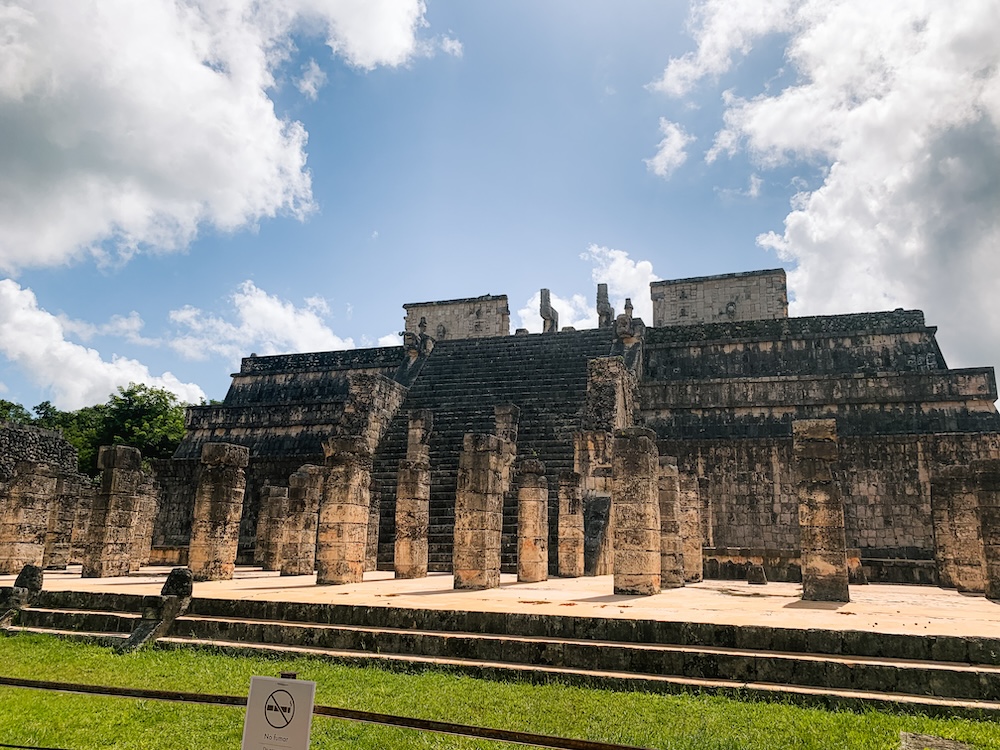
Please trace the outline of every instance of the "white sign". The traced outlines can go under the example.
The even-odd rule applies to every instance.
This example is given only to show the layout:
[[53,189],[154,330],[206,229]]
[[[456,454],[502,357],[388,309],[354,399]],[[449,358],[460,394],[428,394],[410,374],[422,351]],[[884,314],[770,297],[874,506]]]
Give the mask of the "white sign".
[[251,680],[241,750],[308,750],[316,683],[311,681],[253,676]]

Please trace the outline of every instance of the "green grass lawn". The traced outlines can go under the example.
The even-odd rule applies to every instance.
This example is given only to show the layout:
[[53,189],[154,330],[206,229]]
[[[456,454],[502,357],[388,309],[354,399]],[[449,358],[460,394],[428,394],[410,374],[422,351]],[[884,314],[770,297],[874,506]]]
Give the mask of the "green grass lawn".
[[[317,683],[317,704],[413,717],[658,748],[732,750],[799,748],[897,749],[901,730],[950,738],[981,748],[1000,748],[1000,723],[868,712],[856,714],[698,695],[660,695],[606,691],[553,684],[540,685],[494,682],[434,671],[412,674],[348,667],[312,659],[285,660],[237,657],[199,651],[149,650],[122,656],[99,646],[62,641],[51,636],[0,637],[0,675],[40,680],[246,696],[252,675],[278,676],[284,670]],[[138,699],[77,695],[0,686],[0,744],[83,750],[94,748],[231,750],[239,747],[244,713],[243,708],[181,704]],[[313,720],[311,748],[511,748],[515,746],[400,729],[391,729],[317,716]]]

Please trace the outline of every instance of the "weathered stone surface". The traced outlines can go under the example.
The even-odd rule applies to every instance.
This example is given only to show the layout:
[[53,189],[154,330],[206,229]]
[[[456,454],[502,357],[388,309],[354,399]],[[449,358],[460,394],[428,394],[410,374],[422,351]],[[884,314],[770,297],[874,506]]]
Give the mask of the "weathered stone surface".
[[16,574],[26,565],[42,565],[52,506],[56,503],[58,478],[56,470],[51,465],[22,461],[13,468],[13,474],[6,483],[0,486],[0,574]]
[[732,321],[786,318],[788,313],[785,273],[783,268],[723,275],[653,282],[651,286],[654,325],[659,326],[673,326]]
[[[584,555],[584,575],[610,575],[613,567],[613,558],[610,503],[612,488],[611,470],[613,446],[613,433],[608,430],[599,429],[581,431],[574,434],[574,472],[579,475],[579,486],[583,507]],[[595,369],[591,366],[596,360],[588,362],[588,411],[594,408],[592,400]],[[611,424],[616,420],[612,416]]]
[[429,455],[429,445],[433,424],[433,414],[426,409],[410,412],[407,442],[407,458],[401,461],[397,475],[397,487],[396,492],[394,569],[396,578],[415,578],[426,577],[428,570],[428,549],[429,505],[431,486]]
[[558,313],[551,305],[551,301],[550,290],[542,288],[540,292],[540,308],[539,312],[543,322],[542,333],[553,333],[559,331],[559,318]]
[[838,455],[836,420],[800,420],[793,422],[794,450],[794,467],[797,477],[803,600],[849,602],[848,577],[843,504],[835,478]]
[[285,527],[288,516],[288,487],[269,485],[258,515],[255,560],[265,570],[273,571],[282,569],[282,557],[284,553]]
[[465,436],[460,460],[455,505],[455,526],[453,546],[454,589],[487,589],[499,586],[503,499],[505,490],[504,477],[510,472],[507,463],[510,459],[509,442],[494,435],[469,433]]
[[249,451],[243,446],[221,443],[205,443],[202,454],[202,467],[196,494],[189,552],[189,566],[196,581],[227,580],[233,577],[238,548],[240,521],[243,510],[245,487],[244,468],[248,465]]
[[558,559],[557,574],[562,577],[581,577],[584,573],[584,545],[585,541],[584,530],[583,505],[581,490],[581,476],[574,472],[563,472],[559,477],[558,502],[559,506],[557,539],[558,543]]
[[980,528],[975,476],[967,465],[952,465],[939,467],[933,471],[930,482],[932,518],[939,585],[949,588],[957,588],[960,592],[981,593],[985,591],[983,544]]
[[408,303],[403,305],[405,312],[405,328],[407,332],[415,334],[420,332],[419,324],[422,318],[428,334],[438,341],[499,336],[507,336],[510,332],[508,299],[506,295],[484,295],[480,297],[423,303]]
[[983,545],[984,577],[984,592],[987,598],[994,601],[1000,601],[1000,459],[985,459],[972,462],[971,468],[975,475],[981,536]]
[[660,524],[658,480],[659,469],[655,433],[644,428],[630,428],[617,431],[614,438],[612,508],[614,532],[614,590],[616,594],[647,595],[659,593],[661,587],[660,568]]
[[100,487],[94,499],[88,526],[86,555],[83,565],[82,577],[102,577],[125,576],[132,570],[136,530],[139,522],[143,497],[140,493],[143,478],[141,472],[141,452],[134,448],[116,445],[100,447],[98,457],[98,465],[102,470]]
[[371,458],[366,442],[358,439],[330,439],[323,444],[327,462],[324,469],[322,497],[319,510],[319,522],[316,558],[317,584],[361,583],[364,575],[368,537],[371,473]]
[[660,532],[660,588],[675,588],[685,586],[685,569],[684,544],[681,529],[682,518],[680,496],[680,485],[676,458],[669,456],[659,456],[658,497]]
[[547,580],[548,574],[548,487],[544,464],[536,459],[522,460],[519,470],[518,511],[518,563],[517,574],[519,582],[535,582]]
[[700,582],[703,578],[703,543],[706,524],[702,512],[702,498],[699,488],[699,478],[687,473],[679,474],[680,510],[680,532],[683,550],[684,570],[684,580],[688,583]]
[[288,508],[283,537],[281,575],[311,575],[316,568],[316,547],[319,511],[322,493],[323,479],[323,469],[319,466],[307,464],[289,476],[288,499]]

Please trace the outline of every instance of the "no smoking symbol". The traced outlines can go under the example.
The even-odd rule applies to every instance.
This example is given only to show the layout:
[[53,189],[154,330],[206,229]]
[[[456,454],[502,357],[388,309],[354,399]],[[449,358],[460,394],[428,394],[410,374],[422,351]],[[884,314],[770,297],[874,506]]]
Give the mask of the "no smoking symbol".
[[264,711],[266,720],[273,728],[280,729],[287,727],[292,720],[295,708],[293,699],[290,693],[284,690],[279,689],[271,693],[266,700]]

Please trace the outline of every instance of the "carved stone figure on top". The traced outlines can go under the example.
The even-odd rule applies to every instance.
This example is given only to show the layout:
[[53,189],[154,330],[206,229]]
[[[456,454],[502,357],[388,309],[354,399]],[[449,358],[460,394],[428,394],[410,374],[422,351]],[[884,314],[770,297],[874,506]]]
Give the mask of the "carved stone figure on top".
[[597,309],[599,320],[599,329],[611,328],[614,324],[615,319],[614,312],[614,308],[610,305],[607,284],[602,283],[598,284],[597,299]]
[[559,331],[559,318],[558,313],[551,305],[550,290],[546,289],[541,289],[540,298],[540,314],[543,320],[543,333],[553,333]]
[[641,318],[633,318],[633,308],[630,297],[625,300],[625,311],[616,318],[614,327],[615,337],[611,351],[611,356],[622,356],[628,368],[633,372],[638,373],[641,367],[642,343],[645,332],[645,326]]

